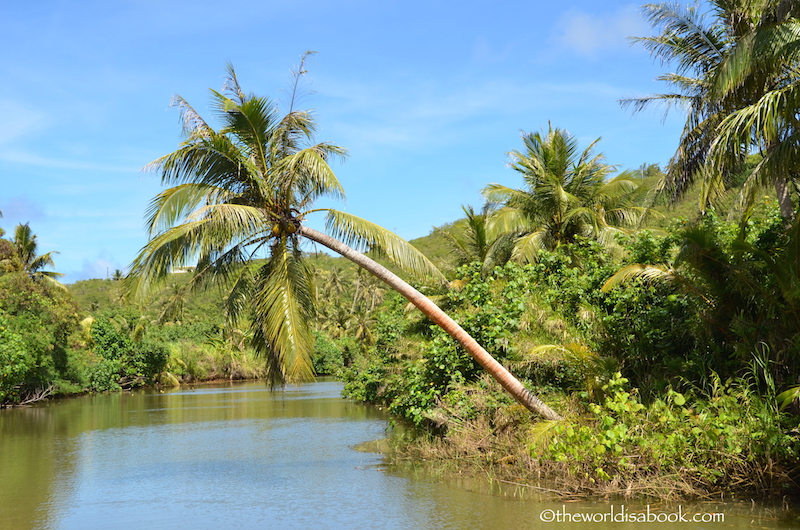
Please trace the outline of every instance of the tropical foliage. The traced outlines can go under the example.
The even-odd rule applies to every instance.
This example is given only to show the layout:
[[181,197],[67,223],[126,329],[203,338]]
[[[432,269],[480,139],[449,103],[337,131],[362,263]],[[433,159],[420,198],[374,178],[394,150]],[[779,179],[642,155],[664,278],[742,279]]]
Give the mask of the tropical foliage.
[[580,152],[577,140],[564,130],[550,126],[546,134],[532,133],[522,135],[525,151],[511,151],[511,167],[523,177],[526,189],[514,189],[498,184],[490,184],[482,191],[487,200],[503,206],[492,217],[491,226],[496,232],[516,235],[512,258],[521,262],[535,261],[539,251],[553,249],[561,245],[574,242],[577,237],[591,237],[610,247],[614,247],[616,235],[640,224],[648,210],[632,203],[631,198],[639,186],[632,172],[624,172],[613,178],[608,178],[616,167],[606,164],[603,154],[594,155],[593,150],[599,139]]
[[58,272],[43,270],[48,267],[54,267],[53,255],[58,252],[51,252],[41,255],[37,255],[38,247],[37,237],[32,231],[28,223],[16,225],[11,243],[11,252],[4,253],[0,262],[4,270],[8,272],[17,271],[25,272],[33,279],[37,281],[47,281],[50,285],[62,287],[56,279],[64,275]]
[[[304,261],[300,247],[300,226],[315,200],[325,195],[341,199],[345,193],[327,162],[332,158],[344,156],[344,149],[329,143],[312,143],[316,125],[310,113],[295,109],[291,100],[287,114],[281,115],[272,100],[244,93],[231,66],[223,92],[212,91],[212,108],[224,125],[218,130],[213,130],[187,102],[176,95],[175,104],[181,109],[186,138],[178,150],[153,162],[147,168],[158,173],[164,184],[174,185],[154,198],[147,216],[152,238],[132,265],[129,280],[136,295],[145,295],[161,287],[171,271],[184,265],[198,264],[190,286],[195,289],[212,285],[226,287],[225,310],[232,325],[249,315],[251,343],[268,361],[268,376],[273,383],[306,380],[314,376],[311,355],[314,341],[310,325],[315,312],[311,273]],[[356,241],[392,241],[393,258],[414,257],[417,272],[436,270],[397,239],[382,233],[375,238],[376,226],[340,212],[333,212],[329,218],[332,226],[351,234]],[[301,64],[295,79],[295,91],[303,73]],[[250,266],[256,258],[264,258],[260,265]]]
[[783,217],[790,219],[794,216],[792,200],[796,199],[800,142],[797,110],[800,105],[800,49],[798,45],[800,6],[791,2],[764,1],[751,4],[758,16],[750,25],[746,34],[740,39],[725,61],[719,76],[715,80],[713,96],[718,99],[741,99],[735,110],[726,116],[720,125],[719,136],[711,147],[712,164],[720,172],[741,163],[743,153],[758,152],[763,158],[750,174],[743,189],[744,204],[753,203],[758,189],[774,185]]
[[[343,192],[327,163],[328,158],[345,154],[341,148],[326,143],[309,144],[315,128],[309,113],[293,110],[281,116],[272,101],[243,93],[231,66],[224,92],[212,91],[213,109],[225,125],[218,131],[213,130],[186,101],[176,96],[175,103],[181,110],[187,138],[178,150],[155,161],[148,168],[160,174],[163,183],[175,185],[158,195],[152,202],[147,219],[152,238],[132,265],[129,278],[137,295],[148,294],[157,289],[175,268],[197,262],[198,268],[190,286],[204,287],[214,283],[232,285],[226,295],[226,310],[231,323],[238,322],[248,306],[253,308],[252,341],[270,360],[269,377],[275,382],[309,379],[312,374],[310,355],[313,338],[308,325],[313,313],[310,271],[302,262],[297,232],[301,211],[321,195],[342,196]],[[264,256],[266,260],[259,267],[249,267],[251,259]]]
[[[782,495],[793,490],[800,472],[798,410],[800,355],[800,222],[793,205],[797,189],[797,77],[799,41],[797,3],[773,0],[713,1],[705,14],[699,8],[655,3],[643,8],[658,35],[637,39],[657,58],[678,67],[662,78],[673,92],[625,102],[636,110],[658,103],[688,109],[680,146],[664,175],[656,164],[620,173],[595,151],[597,140],[584,149],[562,128],[523,135],[523,149],[510,151],[511,167],[524,183],[517,189],[490,183],[483,191],[488,202],[481,211],[465,205],[465,218],[434,231],[420,246],[446,266],[447,281],[423,254],[381,227],[340,211],[313,208],[316,199],[345,195],[328,163],[345,155],[343,148],[314,140],[314,116],[294,108],[304,67],[298,69],[285,111],[269,99],[244,93],[231,66],[222,92],[211,90],[212,110],[222,126],[213,129],[184,99],[177,97],[186,137],[177,150],[148,165],[168,187],[153,200],[147,214],[151,238],[132,265],[130,274],[70,285],[74,300],[51,281],[52,253],[38,256],[35,236],[22,224],[11,239],[0,239],[0,405],[24,402],[55,392],[107,390],[219,378],[264,377],[275,383],[303,380],[317,373],[340,375],[351,398],[377,403],[426,434],[404,449],[472,465],[513,482],[550,476],[561,493],[703,495],[747,488]],[[654,182],[688,217],[654,221],[649,206],[664,204],[650,194]],[[408,268],[428,298],[388,269],[347,244]],[[713,201],[725,191],[739,194],[738,220],[724,219],[731,202]],[[300,245],[306,240],[328,247],[364,269]],[[329,236],[307,226],[307,215],[325,212]],[[564,419],[527,390],[534,387],[556,405]],[[496,358],[522,376],[525,386],[496,362]],[[768,185],[776,191],[763,199],[756,191]],[[531,417],[528,410],[536,410],[551,422]],[[686,206],[697,194],[701,208]],[[408,299],[423,313],[409,311]]]
[[751,170],[740,201],[741,208],[752,203],[759,188],[767,185],[775,187],[783,217],[790,218],[794,215],[791,194],[796,183],[798,50],[797,45],[797,4],[778,0],[710,1],[708,13],[701,12],[699,6],[686,7],[671,3],[648,4],[642,9],[659,35],[636,39],[662,63],[675,65],[677,71],[659,77],[675,91],[648,97],[622,101],[638,111],[654,103],[689,109],[678,149],[661,188],[679,198],[696,182],[702,183],[701,208],[717,199],[746,164],[748,155],[757,152],[764,158]]
[[514,242],[514,233],[499,231],[492,221],[492,215],[496,209],[496,204],[487,202],[478,213],[472,206],[462,206],[465,218],[446,228],[434,228],[434,233],[444,238],[450,251],[455,258],[452,263],[458,266],[468,264],[476,261],[482,263],[484,272],[488,272],[496,265],[502,264],[509,261]]
[[64,289],[54,278],[59,274],[40,270],[47,266],[53,266],[52,252],[38,257],[36,238],[27,224],[17,225],[12,240],[0,238],[0,323],[0,406],[45,397],[59,390],[71,388],[78,377],[72,359],[68,338],[78,325],[77,308]]

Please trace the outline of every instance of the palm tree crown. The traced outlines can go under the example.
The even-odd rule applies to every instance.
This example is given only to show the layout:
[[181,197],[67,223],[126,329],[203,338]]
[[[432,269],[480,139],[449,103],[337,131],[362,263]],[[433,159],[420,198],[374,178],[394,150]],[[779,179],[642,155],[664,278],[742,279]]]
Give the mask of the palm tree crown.
[[26,273],[34,280],[47,282],[49,285],[64,288],[56,279],[64,275],[58,272],[42,270],[46,268],[55,266],[52,256],[59,253],[54,251],[37,256],[38,248],[37,236],[32,231],[28,223],[24,224],[18,224],[15,228],[13,237],[11,241],[13,248],[13,255],[3,260],[3,265],[7,270],[22,271]]
[[495,266],[507,262],[510,256],[510,248],[513,241],[507,234],[499,233],[492,229],[492,214],[496,208],[497,204],[486,202],[478,213],[472,206],[461,206],[466,217],[446,229],[435,227],[433,232],[443,237],[455,261],[458,266],[474,262],[482,263],[482,272],[487,273]]
[[518,237],[511,257],[520,261],[534,261],[539,250],[552,249],[561,244],[572,242],[579,236],[595,238],[609,245],[614,244],[614,235],[626,228],[636,226],[647,210],[631,205],[629,199],[639,186],[632,173],[624,172],[612,179],[607,179],[616,167],[606,164],[603,154],[593,154],[597,139],[583,151],[579,151],[578,142],[567,131],[550,126],[546,135],[539,133],[523,134],[524,151],[511,151],[511,167],[522,175],[526,189],[514,189],[498,184],[490,184],[482,191],[487,200],[504,205],[493,215],[493,226],[501,232],[515,233]]
[[751,153],[758,153],[760,160],[747,177],[740,199],[740,209],[753,203],[756,189],[774,185],[783,218],[790,219],[794,218],[793,191],[795,198],[800,177],[800,118],[798,111],[800,104],[800,3],[773,0],[749,1],[758,8],[747,32],[737,39],[714,81],[712,96],[717,99],[735,99],[736,103],[720,124],[717,136],[711,146],[708,165],[720,173],[741,164],[744,157]]
[[798,3],[782,0],[710,0],[708,13],[671,3],[649,4],[642,9],[651,24],[661,34],[637,39],[661,62],[676,65],[676,71],[659,77],[672,88],[671,92],[647,97],[622,100],[623,105],[632,105],[635,112],[657,102],[687,110],[686,121],[679,145],[660,188],[678,199],[696,181],[702,182],[701,199],[703,208],[724,192],[733,176],[744,168],[748,153],[759,152],[765,160],[753,170],[743,192],[751,198],[756,185],[775,185],[783,216],[790,218],[793,214],[788,184],[797,181],[797,108],[800,95],[798,88],[798,66],[800,59],[800,27],[797,20],[800,10]]

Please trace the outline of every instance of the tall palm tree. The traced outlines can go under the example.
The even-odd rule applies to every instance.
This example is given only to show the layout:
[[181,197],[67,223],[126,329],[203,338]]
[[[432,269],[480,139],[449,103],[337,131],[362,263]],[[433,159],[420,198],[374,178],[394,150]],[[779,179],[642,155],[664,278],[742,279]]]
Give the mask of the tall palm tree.
[[[674,107],[687,110],[687,117],[679,146],[669,166],[666,177],[661,184],[660,191],[670,193],[673,200],[678,200],[697,179],[715,135],[716,128],[724,117],[723,110],[718,102],[713,102],[709,97],[710,87],[714,75],[732,42],[734,31],[728,21],[740,20],[733,9],[736,0],[728,3],[727,10],[712,0],[722,16],[711,24],[706,23],[705,15],[699,11],[697,6],[683,6],[669,2],[645,5],[642,9],[650,24],[662,33],[655,36],[636,38],[653,56],[665,64],[676,63],[676,71],[662,75],[658,79],[666,83],[673,91],[646,97],[620,100],[623,106],[631,106],[637,112],[653,104],[665,105],[668,110]],[[721,192],[722,182],[717,179],[707,195],[710,199]],[[723,13],[731,14],[730,18],[725,18]]]
[[701,182],[701,209],[725,192],[732,177],[745,167],[747,156],[756,148],[764,155],[764,160],[754,170],[744,191],[752,196],[755,184],[774,184],[784,217],[790,218],[794,215],[788,188],[796,176],[791,173],[797,159],[786,151],[797,151],[797,146],[785,143],[794,135],[797,108],[798,38],[797,16],[800,9],[796,2],[781,0],[711,0],[708,13],[699,12],[698,6],[684,7],[671,3],[649,4],[643,8],[646,17],[661,34],[636,39],[664,64],[676,64],[676,71],[659,77],[675,90],[671,92],[647,97],[622,100],[623,106],[633,106],[635,112],[657,102],[686,109],[687,117],[678,148],[672,159],[660,189],[671,194],[673,200],[681,197],[694,182]]
[[[128,286],[139,295],[156,290],[174,268],[197,260],[196,274],[188,286],[227,285],[226,315],[234,322],[248,310],[252,318],[252,345],[268,359],[268,375],[274,384],[313,378],[311,356],[313,341],[310,325],[313,312],[312,273],[304,261],[300,246],[302,239],[312,240],[354,261],[402,293],[434,321],[450,333],[525,406],[553,420],[560,417],[522,385],[442,311],[409,284],[348,245],[377,250],[415,275],[443,282],[442,274],[420,253],[396,235],[356,216],[329,209],[312,209],[313,202],[321,196],[344,197],[344,191],[328,164],[329,159],[345,155],[343,148],[327,143],[311,143],[316,125],[310,113],[293,108],[298,85],[306,56],[295,74],[288,113],[282,116],[270,100],[243,92],[232,67],[228,65],[228,77],[222,92],[212,91],[212,107],[224,126],[214,131],[186,101],[176,95],[175,104],[181,108],[186,138],[177,150],[151,163],[148,167],[160,174],[163,183],[171,186],[153,199],[147,217],[152,238],[132,263]],[[327,227],[335,238],[304,225],[307,215],[315,212],[327,212]],[[264,262],[253,264],[253,258],[263,258]]]
[[738,40],[725,60],[712,88],[712,95],[718,98],[729,98],[730,94],[743,93],[748,95],[734,111],[727,115],[720,125],[717,137],[711,147],[710,157],[713,165],[722,171],[738,162],[740,153],[758,152],[762,158],[746,180],[741,198],[743,206],[752,203],[756,189],[774,186],[783,217],[790,220],[795,216],[791,193],[796,192],[800,177],[800,120],[797,111],[800,105],[800,5],[796,2],[765,2],[761,15],[749,32]]
[[512,168],[522,175],[526,189],[514,189],[495,183],[489,185],[482,191],[487,200],[504,205],[492,217],[493,229],[518,235],[511,258],[520,261],[534,261],[539,251],[552,249],[562,244],[573,242],[579,236],[594,238],[610,246],[614,246],[614,236],[624,230],[638,225],[649,210],[631,205],[629,199],[641,184],[631,172],[624,172],[611,179],[607,179],[616,167],[606,164],[603,154],[594,155],[593,150],[599,139],[581,152],[577,140],[564,130],[549,126],[547,134],[537,133],[523,134],[524,151],[509,152]]
[[42,255],[37,255],[38,247],[37,237],[32,231],[28,223],[24,224],[18,224],[15,228],[12,242],[14,253],[11,257],[3,260],[5,269],[26,272],[34,281],[40,281],[61,289],[66,288],[56,279],[64,275],[58,272],[42,270],[47,267],[54,267],[53,255],[59,252],[52,251]]

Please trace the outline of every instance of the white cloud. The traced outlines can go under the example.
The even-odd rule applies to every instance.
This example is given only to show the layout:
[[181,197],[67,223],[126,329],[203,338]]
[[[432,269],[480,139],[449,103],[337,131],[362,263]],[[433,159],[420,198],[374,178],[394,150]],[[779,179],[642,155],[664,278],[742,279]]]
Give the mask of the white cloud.
[[408,80],[401,86],[389,84],[329,84],[323,94],[333,98],[332,104],[320,110],[326,117],[326,129],[334,131],[333,137],[326,132],[321,133],[321,139],[334,138],[338,142],[349,147],[354,157],[385,153],[387,147],[404,150],[436,148],[460,143],[487,132],[483,129],[493,123],[504,122],[521,114],[540,113],[548,116],[560,109],[572,109],[579,105],[593,105],[597,107],[609,101],[614,102],[625,89],[603,81],[589,79],[579,82],[521,82],[503,79],[471,82],[444,82],[433,85],[429,80]]
[[561,45],[581,55],[592,57],[603,51],[614,49],[624,48],[629,45],[628,37],[646,35],[650,30],[637,11],[636,6],[631,5],[622,8],[613,13],[603,14],[590,13],[576,9],[572,9],[565,13],[557,26],[559,30],[556,38]]

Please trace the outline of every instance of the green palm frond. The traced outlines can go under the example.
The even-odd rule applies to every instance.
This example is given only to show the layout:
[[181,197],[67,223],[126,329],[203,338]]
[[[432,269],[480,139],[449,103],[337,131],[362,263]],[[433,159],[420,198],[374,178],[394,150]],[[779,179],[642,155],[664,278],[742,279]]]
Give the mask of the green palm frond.
[[800,399],[800,386],[795,386],[783,392],[776,396],[776,400],[780,406],[780,410],[783,410],[789,406],[794,402]]
[[226,189],[202,183],[185,183],[165,190],[158,194],[151,202],[146,213],[146,225],[149,233],[153,235],[177,223],[201,205],[206,203],[211,204],[230,200],[234,195]]
[[669,283],[675,281],[677,277],[677,271],[666,265],[646,265],[637,263],[626,266],[619,270],[605,282],[601,289],[602,292],[606,293],[617,287],[630,281],[639,278],[649,281],[657,280]]
[[520,237],[516,241],[512,252],[511,259],[518,262],[536,262],[540,251],[547,248],[548,231],[544,230],[532,232]]
[[595,236],[596,240],[614,257],[621,257],[624,253],[624,248],[619,244],[618,239],[620,235],[627,233],[623,230],[610,226],[606,226],[598,229]]
[[438,227],[434,227],[432,232],[443,238],[447,244],[449,249],[455,256],[455,261],[459,264],[464,264],[473,261],[473,253],[465,241],[457,237],[450,230],[446,230]]
[[200,137],[213,134],[213,131],[203,119],[188,102],[179,95],[175,95],[170,106],[176,106],[180,110],[184,136],[189,137],[193,136]]
[[42,269],[46,267],[54,267],[55,265],[53,258],[53,254],[59,254],[55,250],[41,255],[37,256],[32,259],[27,266],[27,269],[31,272],[49,276],[53,278],[64,276],[62,275],[64,274],[50,271],[43,271]]
[[612,179],[604,182],[603,185],[598,187],[596,191],[599,197],[609,199],[615,199],[625,197],[640,188],[640,183],[636,178],[635,171],[631,170],[622,171]]
[[148,164],[143,170],[160,174],[162,184],[169,185],[189,182],[220,187],[234,192],[243,190],[245,186],[257,185],[258,168],[251,157],[224,134],[214,133],[209,136],[200,138],[190,138],[179,149]]
[[64,275],[61,273],[54,272],[48,271],[39,271],[37,274],[37,279],[52,288],[56,289],[65,293],[69,292],[68,287],[60,282],[56,279]]
[[529,229],[532,225],[531,221],[525,213],[518,209],[513,207],[504,207],[495,211],[489,219],[489,226],[491,230],[498,234],[513,233],[521,233]]
[[281,176],[281,180],[275,183],[279,187],[285,189],[296,189],[299,200],[298,208],[303,208],[321,196],[326,196],[336,199],[345,199],[345,192],[327,161],[332,156],[346,156],[345,150],[325,144],[318,144],[284,157],[274,165],[274,173]]
[[617,208],[604,211],[605,218],[608,220],[610,225],[614,225],[621,228],[639,228],[645,220],[653,218],[660,218],[664,215],[656,211],[651,208],[634,206],[628,206],[621,208]]
[[[225,268],[217,264],[215,268],[215,274],[209,275],[214,279],[219,278],[223,279],[224,283],[230,285],[230,287],[225,298],[225,314],[229,326],[232,327],[237,323],[247,314],[250,309],[250,300],[252,299],[256,283],[256,277],[251,266],[243,265],[237,261],[232,262],[233,266],[226,270],[220,270]],[[231,273],[230,268],[235,272],[235,276]],[[231,277],[236,278],[231,281]]]
[[253,345],[266,354],[269,380],[274,384],[312,380],[314,375],[312,361],[313,339],[310,324],[314,311],[311,284],[311,273],[302,261],[299,251],[289,247],[284,240],[276,242],[269,260],[260,270],[253,291]]
[[678,61],[678,71],[685,71],[694,69],[698,63],[705,64],[714,64],[721,56],[726,46],[726,34],[720,26],[708,26],[705,22],[704,17],[695,6],[684,6],[667,2],[658,4],[648,4],[643,7],[644,14],[652,26],[663,30],[660,36],[633,39],[637,42],[641,42],[646,49],[664,62]]
[[419,278],[431,280],[437,283],[444,284],[446,280],[443,275],[433,263],[423,254],[409,243],[392,232],[362,218],[336,210],[328,210],[326,221],[327,228],[334,237],[353,247],[376,251],[385,256],[397,266]]
[[[213,249],[206,253],[199,256],[193,275],[185,287],[195,292],[213,288],[222,293],[229,290],[233,291],[244,278],[252,278],[252,267],[251,262],[259,247],[256,243],[255,248],[250,248],[243,245],[235,245],[223,251]],[[231,324],[235,324],[242,313],[225,313]],[[228,292],[225,300],[226,308],[231,302],[232,292]],[[267,240],[257,241],[262,245],[267,244]]]
[[492,228],[491,215],[496,207],[494,203],[486,202],[479,213],[471,206],[461,206],[465,214],[465,219],[460,220],[447,229],[433,227],[435,232],[445,239],[456,258],[457,264],[461,265],[473,262],[480,262],[484,273],[488,272],[493,266],[497,264],[504,245],[502,232],[498,232]]
[[257,234],[266,233],[270,226],[260,210],[250,206],[220,204],[205,206],[195,211],[184,223],[164,231],[151,239],[133,262],[126,287],[138,296],[147,296],[162,286],[165,278],[177,267],[188,265],[201,256],[213,253],[224,253],[227,247],[250,243]]
[[[636,114],[653,105],[663,107],[665,111],[664,113],[665,119],[670,110],[676,109],[682,111],[687,107],[692,98],[680,92],[674,92],[634,98],[623,98],[618,101],[623,108],[632,108],[632,113]],[[662,76],[658,79],[667,82],[678,82],[674,75],[666,79],[666,76]],[[684,79],[682,85],[690,85],[691,81],[688,79]]]

